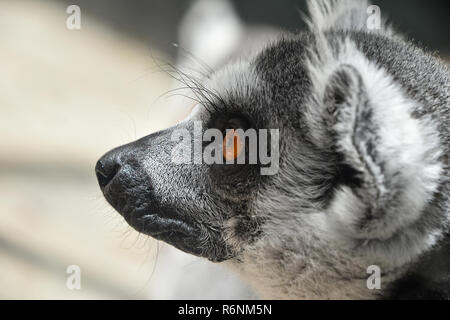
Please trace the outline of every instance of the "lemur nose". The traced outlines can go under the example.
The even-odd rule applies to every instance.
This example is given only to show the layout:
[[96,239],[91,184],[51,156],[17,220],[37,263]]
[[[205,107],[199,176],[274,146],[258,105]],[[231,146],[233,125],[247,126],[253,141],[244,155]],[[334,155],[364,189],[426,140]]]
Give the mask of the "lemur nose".
[[120,167],[121,167],[116,155],[113,153],[108,153],[101,158],[97,163],[95,169],[96,175],[101,189],[103,190],[116,175],[119,171]]

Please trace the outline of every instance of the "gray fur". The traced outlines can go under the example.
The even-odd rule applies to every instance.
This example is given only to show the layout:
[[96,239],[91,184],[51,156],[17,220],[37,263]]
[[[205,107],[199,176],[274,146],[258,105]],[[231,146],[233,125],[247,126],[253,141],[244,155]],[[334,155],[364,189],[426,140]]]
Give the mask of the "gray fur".
[[[360,299],[388,297],[396,283],[410,273],[426,254],[438,248],[449,230],[449,172],[448,159],[450,82],[448,69],[433,56],[398,37],[388,27],[376,32],[365,31],[366,1],[310,1],[311,17],[308,30],[299,34],[282,36],[254,55],[230,64],[204,78],[193,94],[202,102],[191,117],[174,128],[150,136],[109,153],[104,159],[120,159],[122,169],[110,184],[103,189],[107,199],[138,230],[174,245],[187,252],[225,263],[256,289],[262,297],[288,299]],[[280,128],[280,171],[276,176],[260,177],[258,166],[174,165],[169,158],[171,148],[170,133],[177,128],[192,130],[193,120],[201,120],[205,128],[219,127],[236,115],[249,120],[253,128]],[[367,267],[377,264],[383,272],[382,291],[370,290],[366,287]],[[183,232],[174,236],[160,231],[165,228]],[[174,217],[183,222],[175,227]]]

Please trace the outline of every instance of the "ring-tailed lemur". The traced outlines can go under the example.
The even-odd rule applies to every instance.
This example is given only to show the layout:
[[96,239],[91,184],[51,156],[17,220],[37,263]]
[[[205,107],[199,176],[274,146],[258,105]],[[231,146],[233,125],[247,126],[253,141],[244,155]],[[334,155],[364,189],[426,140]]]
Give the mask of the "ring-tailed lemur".
[[[177,73],[192,89],[199,103],[188,119],[175,126],[109,152],[97,162],[96,170],[100,186],[107,200],[137,230],[192,254],[225,264],[237,272],[264,298],[297,299],[450,298],[449,189],[449,118],[450,74],[448,68],[435,57],[402,38],[384,23],[380,30],[368,30],[366,26],[368,2],[353,0],[309,1],[310,14],[308,30],[295,34],[284,34],[255,53],[229,63],[200,80],[184,77],[184,73]],[[171,138],[175,131],[194,132],[195,122],[200,122],[204,129],[279,129],[279,172],[273,175],[261,176],[262,163],[238,165],[186,163],[176,164],[170,154],[178,143]],[[368,268],[375,265],[381,270],[381,290],[372,290],[367,286]]]

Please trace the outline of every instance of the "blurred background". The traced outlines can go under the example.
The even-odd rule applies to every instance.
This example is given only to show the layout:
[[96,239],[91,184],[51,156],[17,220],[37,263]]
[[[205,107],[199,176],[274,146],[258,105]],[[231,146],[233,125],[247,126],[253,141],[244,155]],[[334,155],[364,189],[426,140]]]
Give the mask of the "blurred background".
[[[133,231],[107,204],[100,193],[93,170],[97,159],[108,150],[174,124],[181,116],[176,106],[179,101],[163,95],[176,85],[169,75],[161,70],[160,63],[187,63],[174,43],[184,44],[210,64],[220,64],[205,56],[190,37],[199,30],[212,30],[222,22],[225,39],[238,40],[249,30],[296,30],[304,28],[299,12],[306,10],[303,0],[246,0],[234,1],[206,0],[211,11],[188,11],[193,1],[171,0],[70,0],[0,0],[0,299],[156,299],[189,298],[250,298],[254,295],[233,275],[205,261],[188,256],[172,248]],[[450,56],[448,1],[387,1],[375,1],[402,32],[446,59]],[[66,27],[69,15],[66,11],[69,5],[78,5],[81,10],[81,30],[71,30]],[[67,268],[73,265],[79,266],[81,273],[81,289],[74,289],[67,285]],[[224,55],[232,55],[237,43],[223,49],[224,41],[206,43]]]

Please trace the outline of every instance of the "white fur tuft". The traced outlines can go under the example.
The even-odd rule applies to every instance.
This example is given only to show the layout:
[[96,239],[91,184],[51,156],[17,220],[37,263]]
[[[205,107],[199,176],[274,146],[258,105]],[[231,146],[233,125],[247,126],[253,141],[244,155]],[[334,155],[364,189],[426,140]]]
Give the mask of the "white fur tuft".
[[311,31],[320,32],[331,30],[349,30],[358,31],[358,30],[370,32],[381,32],[385,35],[390,36],[398,36],[386,22],[386,20],[381,11],[380,13],[380,24],[379,28],[368,28],[369,15],[373,14],[373,8],[377,7],[372,5],[368,0],[308,0],[307,3],[309,13],[309,17],[304,18],[306,23]]
[[309,0],[307,4],[309,9],[310,17],[308,24],[311,29],[317,29],[321,31],[334,28],[347,30],[350,29],[362,29],[366,27],[367,16],[366,11],[369,6],[369,2],[366,0]]

